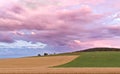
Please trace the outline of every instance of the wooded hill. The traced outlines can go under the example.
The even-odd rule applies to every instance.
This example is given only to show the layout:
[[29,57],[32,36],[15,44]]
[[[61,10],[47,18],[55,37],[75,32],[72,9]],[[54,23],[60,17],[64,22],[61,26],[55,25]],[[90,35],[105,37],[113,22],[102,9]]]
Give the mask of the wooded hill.
[[99,51],[120,51],[120,48],[90,48],[85,50],[79,51],[76,52],[86,52]]

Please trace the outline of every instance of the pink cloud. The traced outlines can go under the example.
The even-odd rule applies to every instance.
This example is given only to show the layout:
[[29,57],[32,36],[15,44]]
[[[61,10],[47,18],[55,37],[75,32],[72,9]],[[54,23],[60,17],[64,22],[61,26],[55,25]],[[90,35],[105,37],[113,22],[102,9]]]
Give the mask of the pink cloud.
[[[95,22],[103,17],[102,16],[100,13],[100,15],[98,14],[94,14],[90,8],[88,7],[83,7],[77,10],[71,11],[69,10],[64,12],[63,10],[62,10],[58,12],[53,13],[49,13],[49,12],[44,14],[44,13],[41,14],[31,13],[31,16],[29,13],[27,17],[27,13],[25,18],[23,15],[23,14],[20,16],[16,16],[18,15],[13,13],[15,12],[8,12],[6,13],[11,13],[10,17],[7,16],[7,15],[3,17],[1,17],[0,22],[0,30],[10,30],[8,29],[12,30],[16,30],[16,29],[20,30],[24,29],[33,30],[41,30],[54,29],[64,26],[70,25],[72,26],[73,24],[79,26],[84,26],[81,24],[87,24]],[[4,18],[6,19],[3,19]],[[80,24],[82,25],[79,25]],[[9,28],[6,28],[7,27]]]
[[0,42],[3,42],[10,43],[14,42],[14,40],[10,34],[8,33],[2,33],[1,31],[0,36]]
[[[97,13],[98,9],[97,8],[97,6],[104,5],[100,7],[104,7],[105,9],[100,11],[106,11],[106,10],[110,5],[107,6],[107,0],[70,0],[62,0],[64,1],[59,0],[55,0],[53,1],[49,0],[38,2],[38,0],[23,0],[23,2],[20,1],[22,0],[19,0],[19,4],[18,2],[15,2],[7,7],[1,9],[0,12],[0,31],[6,31],[6,33],[10,31],[16,31],[15,33],[11,33],[12,38],[3,37],[0,41],[5,42],[11,42],[15,40],[22,40],[36,42],[42,42],[47,44],[64,46],[65,45],[69,45],[69,44],[74,46],[74,43],[76,48],[78,46],[81,46],[79,47],[92,46],[104,46],[108,45],[109,40],[106,40],[106,38],[114,38],[115,36],[119,36],[119,28],[115,28],[111,27],[111,28],[103,24],[104,19],[108,17],[108,14],[104,13]],[[27,34],[24,32],[20,32],[25,30],[26,30],[35,34]],[[79,44],[72,42],[75,40],[80,40],[81,43]],[[103,39],[102,41],[99,39]],[[96,9],[93,8],[95,8],[96,6]],[[113,12],[108,12],[111,13]],[[36,32],[31,32],[34,31]],[[111,40],[110,43],[112,42]],[[92,45],[91,43],[92,41]]]

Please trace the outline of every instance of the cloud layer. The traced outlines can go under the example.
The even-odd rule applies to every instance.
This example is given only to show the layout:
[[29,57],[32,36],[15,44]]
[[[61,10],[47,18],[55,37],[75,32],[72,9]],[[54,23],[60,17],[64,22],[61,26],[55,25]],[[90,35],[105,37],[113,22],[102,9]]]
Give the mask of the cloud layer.
[[90,47],[109,46],[117,46],[111,42],[114,40],[116,40],[116,36],[119,40],[119,32],[120,28],[119,23],[120,25],[119,8],[119,0],[116,0],[114,3],[113,0],[76,0],[72,1],[68,0],[60,1],[62,0],[52,0],[54,1],[48,0],[12,0],[8,1],[6,0],[4,1],[0,0],[1,3],[0,8],[1,8],[0,13],[0,34],[1,36],[0,41],[2,42],[6,42],[10,43],[14,42],[18,40],[22,40],[32,42],[34,43],[39,42],[54,46],[68,46],[74,48],[74,47],[79,49],[82,48]]

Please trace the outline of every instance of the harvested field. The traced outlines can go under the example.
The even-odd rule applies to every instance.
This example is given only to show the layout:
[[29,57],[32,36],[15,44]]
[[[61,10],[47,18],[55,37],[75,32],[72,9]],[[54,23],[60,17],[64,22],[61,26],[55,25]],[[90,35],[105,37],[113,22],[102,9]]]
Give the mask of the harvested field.
[[65,55],[63,56],[55,56],[39,57],[24,58],[10,59],[1,59],[0,62],[0,74],[120,74],[120,70],[119,66],[118,68],[106,68],[108,67],[104,68],[105,67],[101,68],[103,67],[99,68],[99,67],[97,68],[93,67],[89,68],[91,67],[87,68],[88,67],[84,68],[79,68],[81,67],[77,68],[73,67],[65,68],[53,68],[52,66],[60,65],[71,61],[78,57],[78,55],[65,56]]
[[45,68],[38,67],[34,68],[10,68],[12,69],[8,68],[9,69],[5,68],[7,69],[0,69],[0,74],[120,74],[120,68]]
[[16,74],[21,73],[46,73],[53,72],[54,68],[50,69],[52,68],[48,68],[50,67],[66,63],[76,58],[77,57],[79,56],[75,56],[75,55],[73,56],[54,56],[40,57],[23,58],[9,59],[1,59],[0,62],[0,73],[3,73],[1,74],[6,73],[18,73]]

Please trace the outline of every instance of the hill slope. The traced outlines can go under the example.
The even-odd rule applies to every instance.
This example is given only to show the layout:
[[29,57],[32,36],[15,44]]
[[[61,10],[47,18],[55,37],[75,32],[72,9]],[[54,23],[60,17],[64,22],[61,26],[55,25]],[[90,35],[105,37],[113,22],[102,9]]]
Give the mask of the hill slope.
[[120,52],[112,51],[107,52],[103,51],[104,52],[84,52],[80,53],[80,56],[74,60],[70,62],[59,66],[60,67],[120,67]]
[[69,62],[77,57],[78,56],[55,56],[49,57],[51,56],[48,56],[44,57],[35,57],[25,58],[21,58],[7,59],[0,59],[0,69],[3,68],[25,68],[40,67],[47,67],[63,64]]

